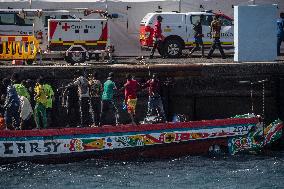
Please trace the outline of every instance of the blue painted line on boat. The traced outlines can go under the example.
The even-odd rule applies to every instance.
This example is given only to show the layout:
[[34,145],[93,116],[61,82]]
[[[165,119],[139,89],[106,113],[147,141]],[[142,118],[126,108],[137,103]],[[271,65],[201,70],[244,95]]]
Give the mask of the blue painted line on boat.
[[0,138],[0,141],[16,141],[35,140],[47,140],[66,139],[82,138],[101,137],[106,137],[121,136],[136,135],[140,134],[141,135],[159,133],[186,131],[196,130],[207,129],[221,128],[247,126],[254,126],[257,124],[236,124],[232,125],[218,126],[211,127],[213,126],[207,127],[209,126],[194,128],[186,128],[166,129],[160,130],[144,131],[124,132],[112,132],[108,133],[88,134],[76,134],[68,135],[48,136],[41,136],[21,137],[12,137]]

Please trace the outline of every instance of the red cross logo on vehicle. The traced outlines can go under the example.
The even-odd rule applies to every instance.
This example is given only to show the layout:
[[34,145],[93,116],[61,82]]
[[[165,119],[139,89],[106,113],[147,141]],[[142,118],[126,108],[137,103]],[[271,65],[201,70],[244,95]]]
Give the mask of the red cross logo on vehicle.
[[64,29],[66,31],[71,27],[66,24],[68,23],[65,23],[63,27],[62,25],[62,29]]

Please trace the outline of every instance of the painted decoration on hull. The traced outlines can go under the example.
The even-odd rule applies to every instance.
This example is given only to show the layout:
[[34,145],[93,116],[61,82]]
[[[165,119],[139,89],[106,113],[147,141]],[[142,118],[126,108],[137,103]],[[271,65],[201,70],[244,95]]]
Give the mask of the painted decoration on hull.
[[257,126],[255,131],[249,133],[248,135],[244,136],[230,138],[228,142],[229,149],[229,153],[233,155],[239,152],[246,151],[258,151],[264,147],[264,146],[272,143],[279,139],[282,135],[283,122],[280,120],[276,120],[264,129],[264,134],[263,131],[263,124],[261,124]]
[[48,137],[40,136],[42,137],[22,137],[0,138],[0,157],[15,157],[30,156],[56,154],[66,154],[76,152],[88,152],[92,151],[96,154],[96,151],[109,150],[147,146],[177,143],[197,140],[201,140],[221,138],[240,136],[248,134],[251,129],[257,125],[254,123],[250,123],[246,124],[239,124],[222,126],[191,128],[184,128],[168,129],[148,131],[126,132],[103,133],[97,134],[69,135],[63,135]]

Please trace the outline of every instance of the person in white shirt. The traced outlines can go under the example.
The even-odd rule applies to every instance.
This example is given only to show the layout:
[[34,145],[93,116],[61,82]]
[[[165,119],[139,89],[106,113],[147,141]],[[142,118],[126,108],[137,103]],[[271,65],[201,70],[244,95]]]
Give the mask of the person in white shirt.
[[20,126],[21,130],[23,130],[30,129],[33,124],[30,122],[34,121],[33,116],[33,110],[29,101],[26,97],[22,96],[19,96],[20,102],[20,115],[21,121]]

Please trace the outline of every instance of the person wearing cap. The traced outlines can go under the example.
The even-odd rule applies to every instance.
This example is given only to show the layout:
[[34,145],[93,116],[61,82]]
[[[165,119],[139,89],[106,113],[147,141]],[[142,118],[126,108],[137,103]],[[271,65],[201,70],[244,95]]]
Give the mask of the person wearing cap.
[[211,57],[213,53],[216,48],[216,46],[219,50],[223,59],[227,59],[226,58],[225,54],[221,45],[220,39],[221,35],[221,28],[222,24],[219,18],[219,15],[215,15],[215,16],[212,22],[211,23],[211,27],[210,25],[211,31],[211,37],[213,38],[213,42],[207,57],[207,59],[211,59]]
[[102,83],[98,80],[98,76],[97,72],[92,73],[94,74],[90,74],[88,80],[89,84],[90,96],[92,109],[94,118],[94,122],[95,126],[98,126],[99,124],[100,115],[101,107],[101,95],[103,90],[102,87]]
[[131,74],[127,74],[126,77],[126,82],[121,90],[125,89],[124,90],[125,94],[125,103],[127,108],[127,112],[129,113],[131,120],[132,124],[135,125],[136,125],[135,120],[136,107],[137,101],[137,92],[140,86],[140,84],[135,80]]
[[142,86],[148,88],[149,101],[148,99],[148,109],[147,114],[150,115],[154,114],[154,112],[155,110],[158,114],[160,116],[166,121],[165,111],[164,110],[162,101],[160,93],[161,93],[161,87],[160,82],[158,78],[157,74],[153,74],[151,79],[146,82],[147,83]]
[[115,115],[116,124],[118,124],[118,112],[113,100],[114,94],[117,89],[115,82],[113,80],[114,75],[111,71],[108,75],[107,81],[104,83],[103,87],[103,91],[101,105],[100,125],[101,126],[106,123],[106,122],[105,118],[107,113],[111,110],[113,112],[111,113]]
[[161,43],[163,42],[164,38],[162,34],[161,24],[163,19],[162,16],[158,15],[157,17],[157,21],[155,22],[153,36],[153,47],[151,51],[150,58],[151,59],[152,59],[156,50],[156,49],[160,47],[161,54],[165,54],[163,53],[163,49]]

